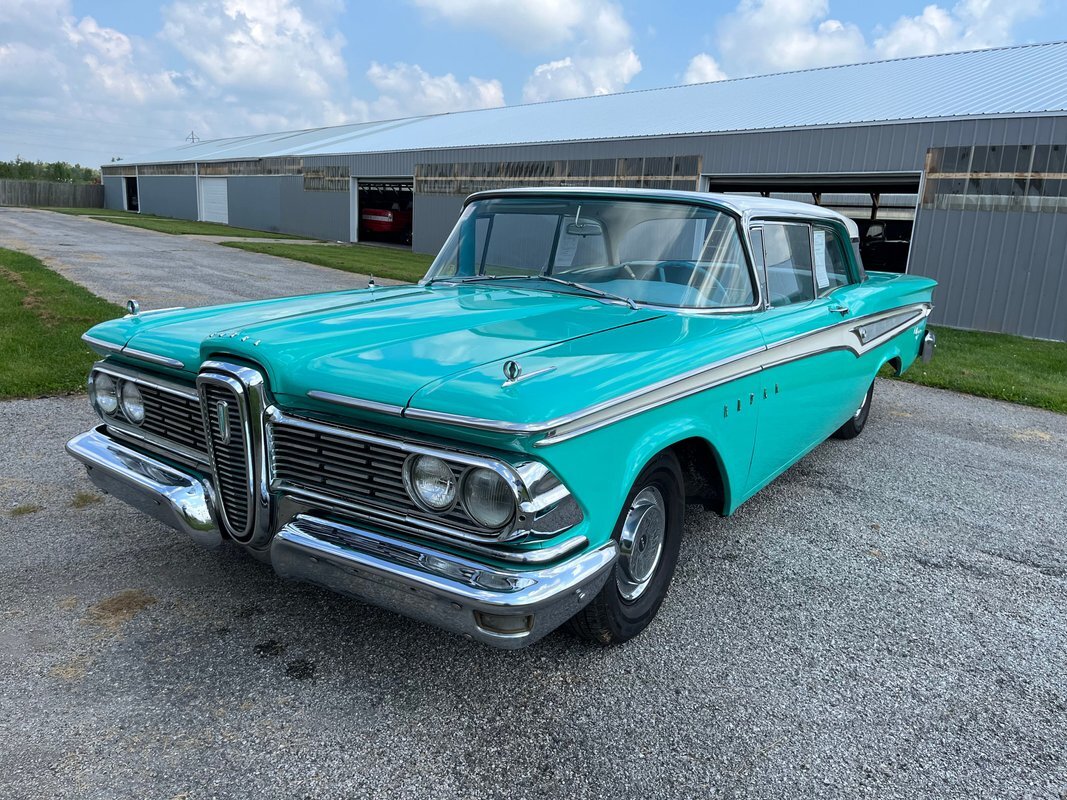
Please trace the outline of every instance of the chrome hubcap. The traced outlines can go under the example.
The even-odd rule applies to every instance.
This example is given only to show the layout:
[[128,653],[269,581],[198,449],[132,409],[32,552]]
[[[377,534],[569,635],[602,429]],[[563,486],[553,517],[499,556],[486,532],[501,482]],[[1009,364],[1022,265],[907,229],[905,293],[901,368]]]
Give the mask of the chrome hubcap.
[[661,493],[657,488],[650,486],[641,490],[634,499],[628,511],[621,530],[619,543],[620,554],[616,571],[618,590],[626,601],[634,601],[644,593],[656,571],[662,554],[666,522],[665,504]]
[[866,393],[860,405],[854,413],[853,419],[857,421],[859,420],[864,410],[866,404],[867,396]]

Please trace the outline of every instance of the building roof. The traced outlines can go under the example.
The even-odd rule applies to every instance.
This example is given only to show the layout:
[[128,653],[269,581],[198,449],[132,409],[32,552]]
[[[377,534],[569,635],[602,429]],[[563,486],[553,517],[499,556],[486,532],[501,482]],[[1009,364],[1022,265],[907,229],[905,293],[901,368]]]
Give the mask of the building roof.
[[1067,42],[1055,42],[838,66],[682,86],[471,111],[196,142],[125,161],[133,164],[254,159],[273,157],[349,154],[733,132],[958,118],[1066,113],[1067,105]]

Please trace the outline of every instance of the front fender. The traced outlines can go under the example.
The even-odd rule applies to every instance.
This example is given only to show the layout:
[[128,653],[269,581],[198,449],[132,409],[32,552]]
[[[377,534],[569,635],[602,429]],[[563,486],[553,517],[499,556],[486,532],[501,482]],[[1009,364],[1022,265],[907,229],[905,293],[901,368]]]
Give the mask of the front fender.
[[687,439],[698,438],[707,441],[717,459],[725,493],[724,512],[728,514],[743,502],[754,442],[760,404],[754,401],[758,378],[748,376],[650,410],[564,442],[534,449],[534,455],[545,463],[566,483],[586,514],[582,527],[592,547],[609,540],[628,493],[641,470],[659,452]]

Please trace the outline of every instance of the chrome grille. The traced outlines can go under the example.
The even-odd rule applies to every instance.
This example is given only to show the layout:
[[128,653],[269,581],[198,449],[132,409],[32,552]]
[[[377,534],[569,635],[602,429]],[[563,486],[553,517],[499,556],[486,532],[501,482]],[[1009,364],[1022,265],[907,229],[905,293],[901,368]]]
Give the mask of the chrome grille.
[[291,488],[306,489],[356,505],[444,523],[450,526],[475,533],[486,532],[472,525],[468,517],[458,508],[444,515],[429,515],[417,506],[407,493],[402,479],[402,466],[407,454],[402,450],[383,443],[363,441],[291,424],[283,420],[272,423],[273,460],[275,480]]
[[138,386],[144,400],[145,418],[140,427],[145,431],[166,440],[174,442],[184,447],[206,454],[207,446],[199,400],[194,397],[179,395],[141,382]]
[[231,535],[238,539],[246,538],[250,534],[252,492],[249,462],[250,456],[244,421],[247,415],[243,398],[224,383],[206,382],[200,384],[201,404],[205,428],[210,446],[211,463],[219,502],[224,519]]

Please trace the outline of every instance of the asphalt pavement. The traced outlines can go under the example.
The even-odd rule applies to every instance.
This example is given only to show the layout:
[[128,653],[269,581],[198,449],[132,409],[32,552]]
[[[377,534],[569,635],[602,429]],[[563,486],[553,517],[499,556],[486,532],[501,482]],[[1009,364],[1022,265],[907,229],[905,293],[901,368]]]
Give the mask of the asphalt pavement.
[[[369,276],[356,274],[282,258],[220,246],[208,238],[165,234],[85,217],[31,209],[0,207],[0,247],[21,251],[41,259],[46,265],[101,297],[123,305],[128,298],[136,298],[144,310],[180,306],[193,307],[267,298],[366,287]],[[397,282],[375,278],[381,286]]]
[[624,646],[602,650],[559,632],[525,651],[501,653],[315,588],[288,584],[234,549],[208,551],[113,499],[100,497],[61,446],[93,422],[84,397],[0,402],[0,757],[0,797],[99,800],[122,798],[719,798],[1062,798],[1067,797],[1067,416],[879,380],[869,425],[859,439],[823,445],[726,520],[691,508],[678,573],[659,617],[644,634]]

